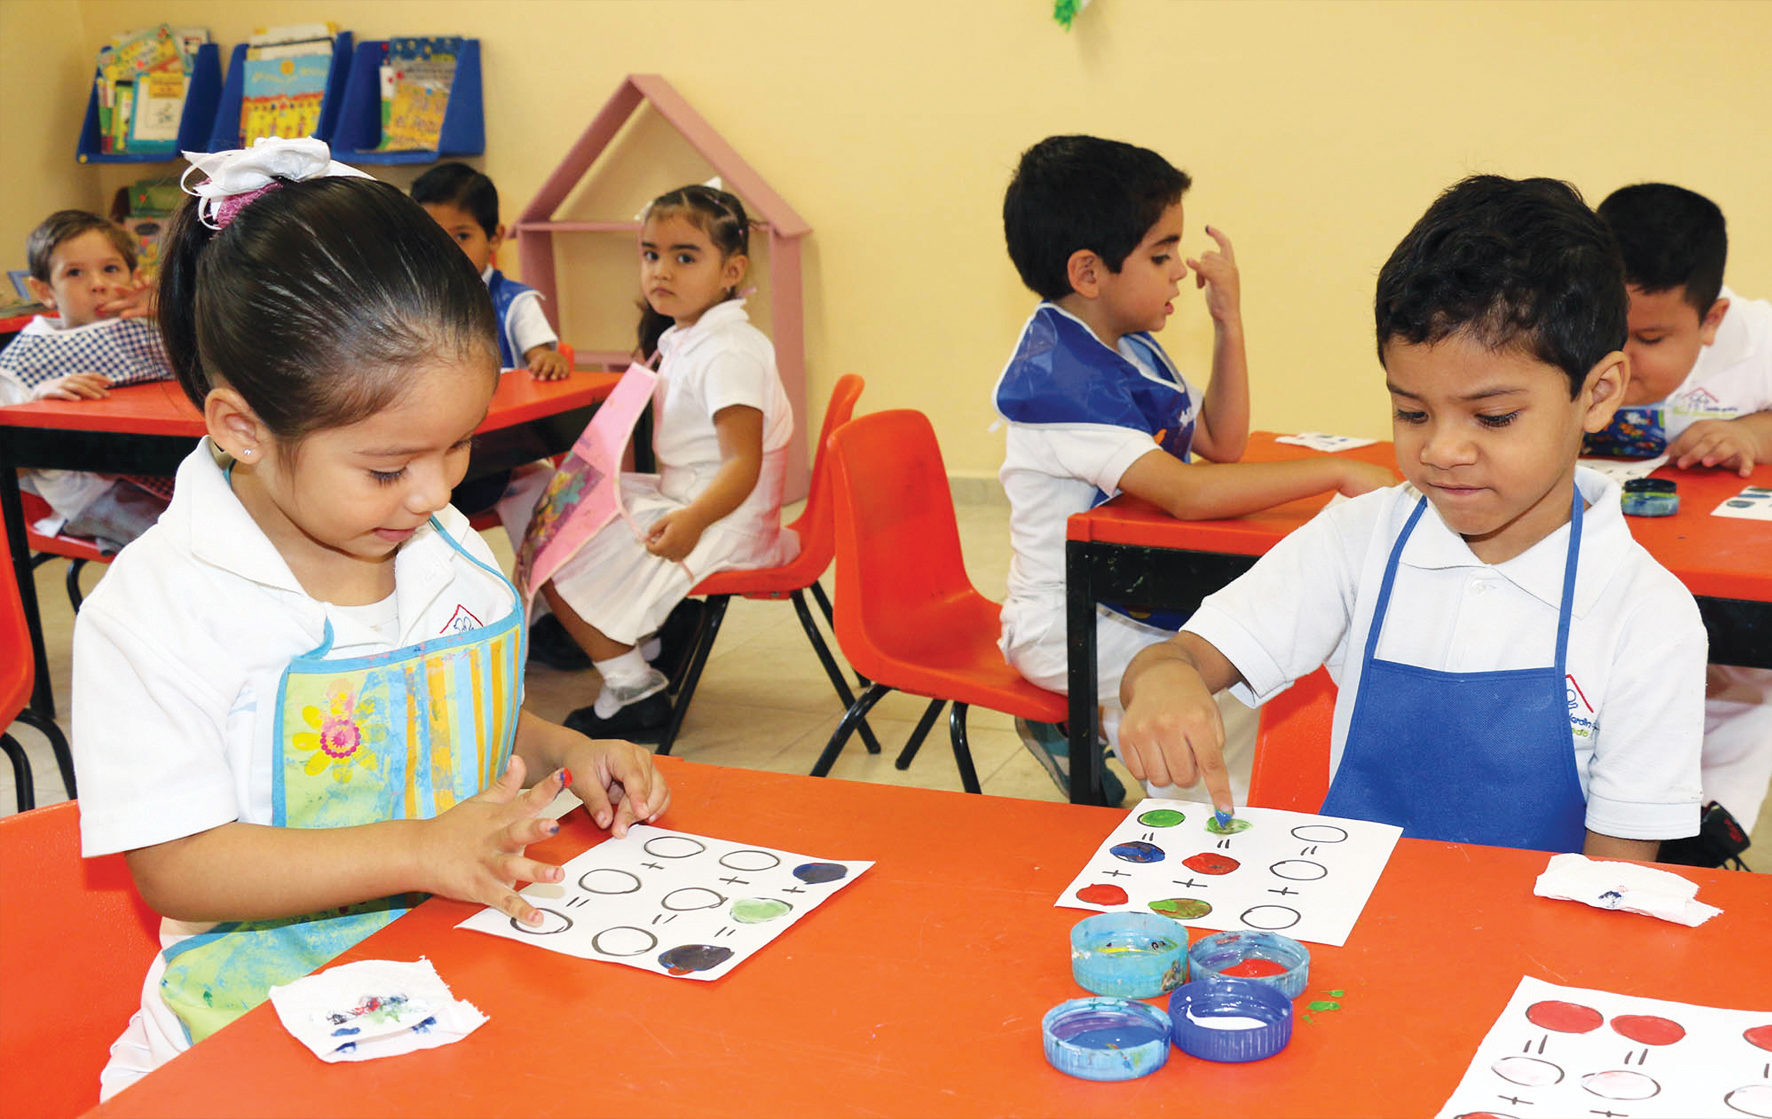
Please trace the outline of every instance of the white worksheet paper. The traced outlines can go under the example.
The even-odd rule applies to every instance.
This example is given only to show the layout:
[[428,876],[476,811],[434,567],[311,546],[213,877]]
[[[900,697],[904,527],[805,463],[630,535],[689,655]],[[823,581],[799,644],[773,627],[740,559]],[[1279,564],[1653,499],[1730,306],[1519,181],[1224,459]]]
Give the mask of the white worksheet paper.
[[1755,1011],[1722,1009],[1557,985],[1526,976],[1480,1046],[1464,1078],[1438,1114],[1445,1119],[1476,1113],[1511,1116],[1628,1116],[1632,1118],[1772,1116],[1772,991],[1742,991],[1745,1000],[1764,1000],[1770,1009]]
[[1293,435],[1276,437],[1276,443],[1296,445],[1331,453],[1366,446],[1378,441],[1374,439],[1315,432],[1306,432]]
[[1219,930],[1262,929],[1300,940],[1339,946],[1345,943],[1402,832],[1401,827],[1273,809],[1243,808],[1236,812],[1232,834],[1216,834],[1207,827],[1215,818],[1210,804],[1147,798],[1126,816],[1055,903],[1059,906],[1097,910],[1159,912],[1190,926]]
[[565,878],[560,884],[533,884],[520,892],[545,916],[541,926],[523,925],[490,907],[461,922],[460,926],[586,959],[607,961],[682,978],[713,980],[725,975],[871,866],[873,862],[828,860],[637,824],[622,839],[609,839],[564,864]]
[[1647,477],[1668,462],[1668,455],[1664,454],[1657,457],[1644,459],[1578,458],[1578,464],[1601,473],[1621,485],[1626,481]]
[[1745,488],[1738,494],[1726,500],[1713,511],[1713,515],[1754,520],[1772,521],[1772,488],[1752,486]]

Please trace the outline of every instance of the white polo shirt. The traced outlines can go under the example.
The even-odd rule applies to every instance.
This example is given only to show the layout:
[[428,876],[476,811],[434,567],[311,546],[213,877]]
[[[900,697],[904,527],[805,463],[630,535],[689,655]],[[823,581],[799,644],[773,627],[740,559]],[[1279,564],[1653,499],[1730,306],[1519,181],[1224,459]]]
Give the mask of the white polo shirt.
[[1772,301],[1741,299],[1725,286],[1719,294],[1731,302],[1712,344],[1702,347],[1687,377],[1667,399],[1664,424],[1668,438],[1673,439],[1693,423],[1703,420],[1726,420],[1772,409]]
[[[1707,638],[1692,595],[1632,539],[1621,514],[1619,486],[1596,472],[1578,467],[1576,483],[1589,505],[1585,512],[1566,663],[1572,744],[1591,831],[1626,839],[1669,839],[1697,833]],[[1402,484],[1333,506],[1285,538],[1243,576],[1207,599],[1184,628],[1213,644],[1245,678],[1232,694],[1256,707],[1323,663],[1340,689],[1333,722],[1331,773],[1339,765],[1359,683],[1361,660],[1389,552],[1421,495]],[[1442,521],[1430,503],[1403,550],[1377,657],[1447,673],[1543,667],[1553,663],[1569,529],[1564,525],[1520,555],[1500,564],[1486,564]]]
[[[541,306],[542,295],[532,290],[518,295],[507,308],[500,324],[519,368],[526,367],[525,354],[537,345],[553,345],[559,341]],[[482,281],[489,283],[494,269],[490,262],[481,273]]]
[[[329,618],[334,629],[333,657],[361,656],[496,622],[513,610],[513,595],[498,576],[471,563],[428,524],[403,543],[395,561],[394,626],[387,627],[388,606],[343,608],[318,601],[304,592],[283,559],[235,497],[206,440],[179,466],[174,499],[159,523],[120,553],[77,617],[73,653],[73,737],[85,856],[93,856],[161,843],[235,821],[268,825],[272,819],[272,747],[278,684],[289,661],[320,646]],[[465,549],[497,570],[493,555],[461,514],[448,506],[435,517]]]

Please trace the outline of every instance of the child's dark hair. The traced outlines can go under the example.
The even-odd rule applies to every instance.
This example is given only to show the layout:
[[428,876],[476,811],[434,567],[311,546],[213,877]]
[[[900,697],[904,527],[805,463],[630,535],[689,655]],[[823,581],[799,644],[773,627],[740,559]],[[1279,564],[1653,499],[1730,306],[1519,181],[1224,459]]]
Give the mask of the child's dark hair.
[[450,162],[440,164],[426,172],[413,182],[410,189],[411,198],[421,205],[436,204],[453,206],[469,214],[490,238],[495,235],[499,222],[499,201],[496,186],[488,176],[461,162]]
[[53,213],[32,230],[27,239],[27,258],[30,274],[41,283],[50,282],[54,251],[67,241],[93,230],[104,232],[132,272],[137,264],[136,243],[128,232],[102,216],[84,210],[68,209]]
[[1042,298],[1055,301],[1072,293],[1067,262],[1079,250],[1093,251],[1115,274],[1167,208],[1178,202],[1191,184],[1191,178],[1151,149],[1080,134],[1045,138],[1024,152],[1004,197],[1003,220],[1008,252],[1023,282]]
[[1549,178],[1514,179],[1480,174],[1463,179],[1440,195],[1394,250],[1380,272],[1374,301],[1378,358],[1391,340],[1432,345],[1452,335],[1464,335],[1494,352],[1515,348],[1566,372],[1574,400],[1597,361],[1625,344],[1627,307],[1620,253],[1608,229],[1570,184]]
[[200,410],[209,391],[221,384],[235,389],[278,439],[294,444],[315,431],[356,423],[388,405],[404,389],[415,363],[426,360],[484,360],[492,377],[498,366],[495,317],[486,287],[458,246],[420,207],[391,185],[365,178],[331,177],[282,184],[246,205],[218,232],[200,222],[195,198],[189,199],[173,218],[162,256],[157,313],[168,356],[185,393]]
[[1623,257],[1626,282],[1652,294],[1683,286],[1685,299],[1703,319],[1721,291],[1727,254],[1726,224],[1721,209],[1706,197],[1672,184],[1646,183],[1623,187],[1608,196],[1596,210],[1618,240]]
[[[697,184],[675,189],[653,200],[644,212],[647,219],[679,214],[708,236],[713,247],[720,252],[722,260],[738,255],[748,257],[750,222],[742,203],[734,194],[709,186]],[[643,360],[655,354],[661,335],[674,324],[671,317],[658,312],[642,297],[640,304],[641,315],[638,330],[638,348]],[[737,298],[736,290],[728,290],[725,299]]]

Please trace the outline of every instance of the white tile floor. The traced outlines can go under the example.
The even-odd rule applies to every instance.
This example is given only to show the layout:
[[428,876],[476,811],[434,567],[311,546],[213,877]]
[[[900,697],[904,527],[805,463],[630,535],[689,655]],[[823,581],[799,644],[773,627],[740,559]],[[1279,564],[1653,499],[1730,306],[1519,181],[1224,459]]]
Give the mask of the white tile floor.
[[[673,753],[688,760],[782,772],[808,773],[843,713],[789,602],[740,600],[733,601]],[[895,769],[894,760],[922,712],[926,701],[893,693],[876,706],[868,718],[883,748],[881,755],[867,755],[859,737],[852,737],[831,773],[837,777],[952,790],[961,788],[942,717],[908,771]],[[971,751],[984,794],[1054,800],[1064,799],[1050,778],[1021,744],[1008,716],[974,707],[968,717]],[[956,510],[969,575],[982,594],[1002,598],[1010,554],[1006,505],[966,503]],[[38,570],[37,591],[43,611],[60,724],[67,729],[72,616],[63,586],[64,563],[55,561]],[[529,710],[554,721],[595,698],[595,672],[563,673],[535,663],[527,675]],[[31,754],[38,804],[52,803],[67,796],[45,741],[32,729],[16,723],[11,732]],[[1755,827],[1749,865],[1772,871],[1772,800]],[[0,815],[11,812],[15,803],[10,767],[0,766]],[[487,537],[509,569],[509,548],[501,532]],[[88,570],[83,583],[90,589],[103,572]],[[1251,717],[1235,733],[1253,734]],[[1122,768],[1118,773],[1129,789],[1136,786]]]

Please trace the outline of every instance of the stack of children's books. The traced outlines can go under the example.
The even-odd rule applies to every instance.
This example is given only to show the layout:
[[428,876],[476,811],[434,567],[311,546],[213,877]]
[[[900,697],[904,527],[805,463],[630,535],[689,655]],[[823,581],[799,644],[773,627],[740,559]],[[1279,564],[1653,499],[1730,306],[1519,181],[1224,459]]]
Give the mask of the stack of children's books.
[[240,118],[241,146],[249,147],[261,137],[301,138],[315,134],[319,124],[339,29],[335,23],[327,22],[260,28],[248,39]]
[[198,47],[210,40],[206,28],[174,28],[165,23],[149,28],[112,36],[112,41],[99,51],[95,83],[99,117],[100,151],[105,154],[171,154],[176,151],[178,133]]
[[376,150],[387,151],[437,150],[452,84],[463,41],[461,36],[391,37],[380,73],[382,138]]

